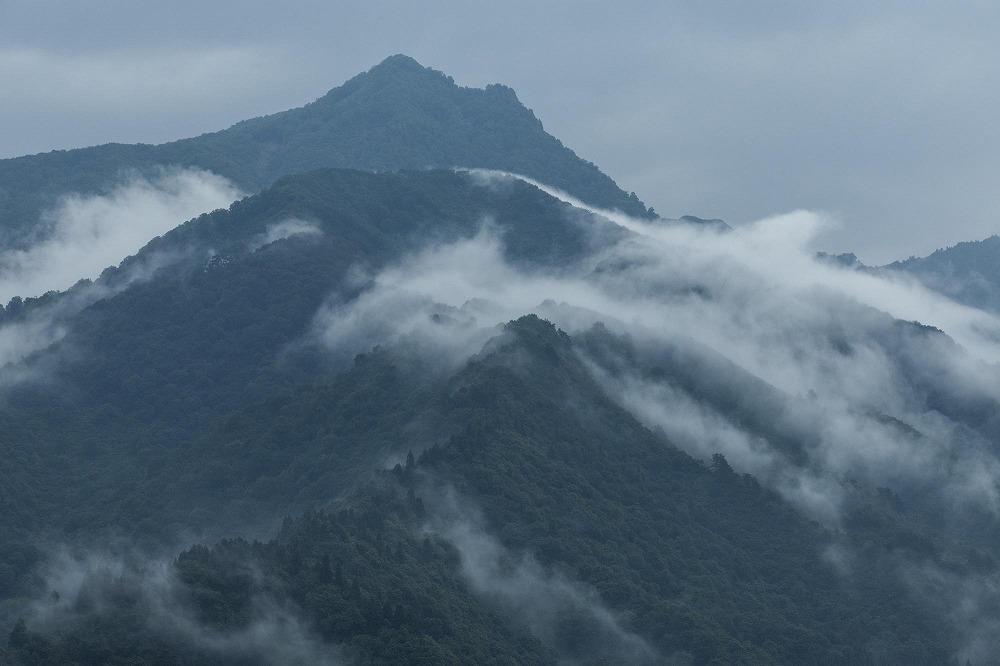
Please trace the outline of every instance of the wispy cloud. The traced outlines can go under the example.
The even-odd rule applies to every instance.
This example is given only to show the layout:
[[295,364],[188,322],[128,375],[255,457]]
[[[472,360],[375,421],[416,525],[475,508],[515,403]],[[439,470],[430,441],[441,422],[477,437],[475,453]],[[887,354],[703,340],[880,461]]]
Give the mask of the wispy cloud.
[[312,236],[321,235],[322,231],[315,223],[295,218],[285,220],[269,225],[263,233],[251,240],[251,249],[255,250],[275,242],[295,236]]
[[184,646],[182,653],[196,651],[220,659],[302,666],[333,666],[344,662],[337,647],[320,641],[297,615],[296,610],[260,592],[254,596],[248,619],[242,626],[226,629],[211,626],[199,619],[198,611],[191,606],[189,592],[178,578],[172,561],[132,552],[75,551],[65,548],[57,548],[41,572],[44,590],[29,608],[28,624],[35,630],[79,630],[78,621],[85,616],[115,615],[130,605],[140,613],[149,635],[168,643],[175,641]]
[[480,516],[449,488],[435,498],[433,518],[427,528],[454,546],[459,553],[461,572],[474,591],[502,609],[513,622],[523,625],[546,645],[556,650],[572,663],[584,659],[630,664],[665,663],[646,641],[626,628],[619,617],[604,605],[596,591],[558,572],[547,570],[528,553],[517,554],[508,550],[486,531]]
[[[424,250],[373,276],[359,299],[324,311],[317,321],[321,337],[332,348],[357,352],[376,343],[416,337],[466,358],[502,322],[528,312],[543,314],[571,332],[582,332],[600,320],[651,350],[689,347],[695,338],[704,353],[771,387],[784,415],[785,439],[792,439],[809,464],[792,463],[786,446],[771,433],[749,430],[737,417],[695,393],[693,384],[653,382],[637,373],[603,380],[611,395],[648,424],[663,427],[682,446],[699,456],[722,450],[818,518],[835,521],[840,511],[841,483],[846,476],[905,488],[950,502],[970,502],[1000,511],[1000,465],[989,448],[990,425],[969,421],[962,404],[999,404],[1000,377],[990,362],[1000,357],[997,340],[983,330],[1000,330],[1000,322],[987,313],[960,306],[913,283],[846,270],[817,260],[808,245],[824,220],[808,211],[767,219],[734,232],[631,219],[612,211],[594,211],[632,232],[626,239],[575,265],[554,270],[518,268],[505,261],[501,242],[486,223],[478,236]],[[962,344],[919,326],[899,323],[898,319],[915,319],[940,326]],[[485,183],[511,175],[477,172],[472,176]],[[579,207],[581,203],[542,185],[549,192]],[[462,325],[440,326],[443,314]],[[713,369],[722,383],[730,369]]]
[[138,250],[150,240],[200,213],[226,206],[241,196],[240,191],[224,178],[206,171],[190,169],[164,169],[159,175],[151,178],[136,175],[122,182],[107,194],[95,195],[66,194],[57,206],[44,215],[45,230],[39,241],[26,249],[10,250],[0,253],[0,301],[5,302],[15,296],[28,297],[40,295],[50,290],[63,290],[81,279],[94,278],[105,268],[119,263],[122,259]]

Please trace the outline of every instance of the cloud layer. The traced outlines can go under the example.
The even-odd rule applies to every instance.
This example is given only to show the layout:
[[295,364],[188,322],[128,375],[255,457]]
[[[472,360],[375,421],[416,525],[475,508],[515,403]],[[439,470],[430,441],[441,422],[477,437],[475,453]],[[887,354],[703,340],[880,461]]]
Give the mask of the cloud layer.
[[[452,368],[478,350],[503,322],[533,311],[573,335],[580,357],[612,398],[651,428],[663,431],[675,445],[704,460],[721,451],[739,472],[750,472],[809,516],[837,531],[864,498],[883,492],[950,536],[990,543],[1000,524],[1000,462],[995,444],[1000,433],[1000,320],[991,314],[956,304],[908,279],[860,272],[817,258],[809,245],[825,224],[822,216],[805,211],[764,219],[730,232],[688,224],[635,220],[610,211],[592,211],[631,232],[624,239],[571,266],[526,269],[505,261],[502,241],[486,221],[478,236],[424,249],[374,275],[361,278],[362,292],[356,300],[327,307],[316,318],[316,336],[329,348],[348,357],[379,343],[405,344]],[[983,655],[996,645],[989,635],[1000,586],[991,572],[970,577],[894,552],[884,564],[920,596],[954,578],[956,593],[939,599],[941,614],[968,638],[963,654]],[[457,520],[440,530],[463,553],[463,567],[473,587],[513,608],[524,600],[516,590],[563,588],[528,560],[500,566],[509,555],[470,521]],[[858,557],[846,544],[830,544],[823,561],[847,577]],[[477,171],[470,176],[486,186],[514,176]],[[580,203],[555,190],[535,184],[577,207]],[[584,224],[595,219],[568,208]]]
[[66,289],[79,280],[96,278],[105,267],[119,264],[122,259],[138,250],[150,240],[198,214],[227,206],[242,195],[227,179],[205,171],[192,169],[166,169],[153,178],[134,175],[104,195],[66,194],[55,208],[45,214],[46,231],[43,238],[27,249],[0,252],[0,304],[15,296],[27,297],[38,296],[48,291]]
[[[628,239],[570,268],[554,271],[518,269],[504,261],[501,242],[486,225],[477,237],[427,249],[371,277],[368,287],[353,304],[325,309],[317,319],[318,335],[330,347],[350,355],[379,342],[409,341],[455,362],[470,355],[503,321],[534,311],[576,334],[601,321],[616,333],[629,335],[644,356],[640,363],[616,373],[595,363],[595,373],[613,396],[649,425],[664,428],[678,444],[702,458],[721,450],[820,519],[836,522],[841,509],[843,480],[856,476],[874,484],[902,486],[953,503],[970,503],[1000,512],[1000,468],[989,441],[997,427],[987,416],[1000,399],[1000,378],[994,364],[1000,357],[1000,322],[990,314],[955,304],[913,282],[856,272],[818,260],[807,246],[824,221],[812,213],[800,212],[763,220],[731,233],[688,225],[638,221],[604,211],[605,216],[633,233]],[[738,376],[750,377],[774,394],[770,405],[745,404],[762,425],[749,429],[718,388]],[[641,372],[671,355],[687,355],[666,368],[700,367],[701,376],[652,379]],[[915,320],[942,327],[960,344],[934,330],[898,320]],[[510,176],[480,173],[473,177],[489,180]],[[970,416],[968,405],[984,406]]]

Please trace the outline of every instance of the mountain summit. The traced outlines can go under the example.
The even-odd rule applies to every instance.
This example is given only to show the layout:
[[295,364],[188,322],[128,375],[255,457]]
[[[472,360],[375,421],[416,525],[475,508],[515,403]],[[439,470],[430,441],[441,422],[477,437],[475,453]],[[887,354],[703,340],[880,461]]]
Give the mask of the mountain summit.
[[150,173],[163,166],[198,167],[224,176],[246,191],[258,191],[285,175],[329,167],[382,171],[439,167],[476,167],[517,172],[550,184],[594,205],[644,217],[652,215],[634,194],[625,193],[605,174],[548,134],[530,109],[523,106],[512,89],[498,84],[481,89],[457,86],[453,79],[406,56],[396,54],[304,107],[243,121],[221,131],[159,145],[114,144],[0,160],[0,243],[21,244],[38,223],[40,214],[68,192],[88,194],[107,192],[128,173]]

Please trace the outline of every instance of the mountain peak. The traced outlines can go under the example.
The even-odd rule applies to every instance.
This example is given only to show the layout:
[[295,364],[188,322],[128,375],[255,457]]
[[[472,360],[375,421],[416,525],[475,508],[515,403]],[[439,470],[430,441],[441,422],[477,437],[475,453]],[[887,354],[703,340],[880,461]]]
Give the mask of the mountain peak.
[[568,335],[552,323],[534,314],[528,314],[507,323],[504,327],[505,336],[495,339],[499,349],[507,350],[516,349],[528,352],[540,361],[544,359],[548,363],[558,364],[570,358],[571,341]]
[[442,72],[423,65],[413,58],[403,54],[395,54],[389,56],[367,71],[355,77],[345,85],[349,86],[352,82],[387,82],[412,81],[421,83],[431,81],[446,83],[451,86],[455,86],[454,80]]
[[380,71],[399,70],[421,71],[430,70],[411,57],[404,54],[394,54],[387,57],[382,61],[370,69],[369,73]]
[[42,212],[56,204],[65,193],[95,194],[111,190],[124,173],[136,172],[153,178],[165,164],[207,170],[231,180],[241,191],[260,191],[284,176],[322,168],[345,168],[379,172],[412,169],[467,167],[501,170],[522,174],[565,191],[593,205],[644,217],[654,216],[638,198],[623,191],[613,180],[547,133],[535,114],[519,101],[512,88],[496,84],[481,88],[459,86],[445,73],[424,66],[408,55],[395,54],[303,107],[243,121],[218,132],[158,145],[110,145],[0,161],[0,246],[24,244],[31,237]]

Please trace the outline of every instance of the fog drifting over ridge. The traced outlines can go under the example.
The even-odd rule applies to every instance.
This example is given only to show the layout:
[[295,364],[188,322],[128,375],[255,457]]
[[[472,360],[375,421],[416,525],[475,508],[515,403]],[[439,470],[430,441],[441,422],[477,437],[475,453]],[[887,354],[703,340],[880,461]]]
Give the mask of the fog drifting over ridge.
[[86,195],[67,193],[44,217],[45,227],[38,242],[25,249],[9,250],[0,253],[0,303],[4,304],[14,296],[35,297],[51,290],[64,290],[79,280],[96,278],[104,268],[117,265],[127,256],[137,251],[150,240],[198,214],[225,207],[243,194],[224,177],[198,169],[165,168],[151,178],[136,174],[125,179],[106,194]]
[[[633,371],[614,377],[594,368],[612,396],[649,426],[661,426],[676,443],[701,458],[721,450],[741,469],[756,474],[811,515],[836,523],[841,511],[843,478],[857,477],[877,485],[905,485],[953,506],[974,505],[993,513],[1000,511],[1000,466],[989,442],[995,425],[985,421],[973,435],[953,406],[930,404],[932,388],[963,400],[995,405],[1000,398],[998,320],[992,315],[953,303],[911,281],[856,272],[818,260],[807,245],[824,221],[806,210],[760,221],[734,232],[677,223],[633,220],[615,212],[590,210],[633,232],[627,239],[574,266],[553,270],[519,268],[503,259],[503,237],[486,220],[478,236],[424,250],[372,276],[367,289],[353,303],[325,309],[317,317],[317,333],[329,347],[356,353],[378,342],[414,341],[440,359],[464,359],[495,333],[497,324],[534,311],[575,335],[600,321],[654,355],[673,348],[724,359],[777,390],[788,438],[800,437],[810,463],[804,467],[760,433],[750,432],[689,392],[691,387],[657,383]],[[515,175],[476,171],[470,175],[485,187],[504,187]],[[540,188],[580,209],[583,204],[539,183]],[[935,331],[899,319],[935,324],[961,344]]]
[[[519,263],[504,252],[511,232],[484,216],[478,233],[421,249],[372,274],[355,271],[348,292],[357,299],[326,306],[316,315],[316,334],[326,346],[348,356],[380,343],[413,343],[447,371],[460,365],[509,320],[533,311],[572,334],[579,357],[611,398],[652,429],[660,429],[672,443],[701,460],[721,451],[739,472],[750,472],[809,516],[836,530],[851,509],[853,479],[873,488],[885,488],[963,520],[986,515],[994,524],[1000,511],[997,487],[1000,470],[993,445],[998,423],[963,413],[962,404],[996,406],[999,396],[993,316],[957,305],[908,281],[861,273],[816,259],[808,244],[823,218],[805,211],[759,221],[733,232],[677,222],[635,220],[611,211],[584,211],[563,193],[535,184],[566,203],[561,212],[582,229],[616,226],[629,232],[599,236],[616,240],[571,263]],[[647,650],[586,587],[537,566],[529,553],[509,552],[468,516],[445,517],[439,533],[459,550],[464,574],[473,589],[518,616],[528,604],[541,635],[553,632],[545,627],[565,609],[588,615],[625,650],[641,655]],[[958,625],[969,628],[964,655],[990,654],[996,646],[989,611],[1000,589],[992,575],[962,578],[928,563],[903,561],[898,569],[919,595],[947,586],[956,592],[941,603]],[[314,641],[279,609],[265,608],[251,633],[220,636],[178,623],[191,641],[219,648],[272,645],[274,634],[288,628],[295,645]],[[296,236],[285,248],[292,250],[324,233],[307,217],[276,219],[244,245],[247,252]],[[518,176],[477,170],[468,175],[482,187],[508,189]],[[897,319],[905,313],[957,331],[961,346],[940,332]],[[748,418],[735,417],[719,394],[719,386],[733,388]],[[849,576],[851,554],[838,551],[835,544],[828,549],[830,565]],[[621,343],[602,352],[599,322]],[[942,391],[946,399],[932,399],[931,388]]]
[[[348,354],[365,351],[375,344],[405,344],[446,367],[458,367],[509,321],[532,311],[571,334],[581,359],[608,396],[650,428],[662,432],[673,444],[702,461],[722,452],[738,472],[752,474],[807,516],[839,533],[868,493],[885,492],[950,529],[994,535],[1000,522],[1000,461],[996,447],[1000,393],[998,320],[993,315],[957,304],[909,279],[855,271],[818,258],[808,245],[825,221],[807,210],[765,219],[732,231],[660,220],[649,222],[588,208],[562,193],[535,182],[539,188],[568,203],[565,213],[582,225],[598,224],[601,215],[632,234],[572,266],[533,268],[513,265],[504,256],[505,233],[486,218],[476,236],[426,248],[379,272],[357,278],[366,287],[354,302],[326,307],[316,317],[316,335],[329,349]],[[992,572],[959,574],[917,554],[885,552],[877,563],[903,583],[917,603],[954,628],[961,640],[957,656],[979,662],[1000,650],[995,631],[1000,582]],[[463,554],[465,571],[482,594],[488,594],[499,578],[488,575],[497,544],[459,519],[445,532]],[[840,576],[850,578],[860,553],[834,539],[817,557]],[[476,170],[469,174],[484,187],[506,187],[518,176]],[[591,342],[602,323],[627,349],[606,351]]]

